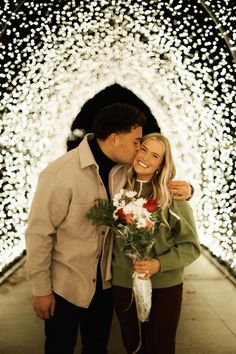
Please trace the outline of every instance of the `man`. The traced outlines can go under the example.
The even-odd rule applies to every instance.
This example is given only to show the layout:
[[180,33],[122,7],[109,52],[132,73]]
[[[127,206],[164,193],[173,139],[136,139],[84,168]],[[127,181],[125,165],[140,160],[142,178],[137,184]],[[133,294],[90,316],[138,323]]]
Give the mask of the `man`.
[[[108,233],[109,229],[105,226],[97,228],[85,217],[97,197],[109,198],[109,172],[116,163],[128,164],[132,162],[140,144],[145,117],[139,110],[130,105],[117,103],[103,108],[96,118],[94,125],[94,134],[88,134],[77,148],[67,153],[48,166],[40,175],[37,189],[33,201],[26,231],[27,263],[28,276],[32,284],[33,290],[33,306],[37,316],[45,321],[45,354],[73,354],[76,343],[78,327],[80,327],[82,342],[82,354],[105,354],[109,338],[113,309],[110,285],[111,274],[110,270],[112,250],[112,241]],[[181,198],[186,199],[190,196],[190,186],[185,182],[180,182],[180,186],[174,186]]]

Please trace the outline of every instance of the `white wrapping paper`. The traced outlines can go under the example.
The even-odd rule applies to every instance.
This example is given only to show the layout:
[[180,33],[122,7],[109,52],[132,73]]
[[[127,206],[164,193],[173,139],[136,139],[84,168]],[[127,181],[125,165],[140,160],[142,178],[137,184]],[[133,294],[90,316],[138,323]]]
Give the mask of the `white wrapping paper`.
[[149,320],[149,314],[151,309],[152,301],[152,285],[151,280],[150,278],[146,280],[140,279],[142,276],[145,276],[145,274],[134,272],[133,275],[133,286],[134,296],[136,304],[138,317],[140,321],[141,322],[145,322]]

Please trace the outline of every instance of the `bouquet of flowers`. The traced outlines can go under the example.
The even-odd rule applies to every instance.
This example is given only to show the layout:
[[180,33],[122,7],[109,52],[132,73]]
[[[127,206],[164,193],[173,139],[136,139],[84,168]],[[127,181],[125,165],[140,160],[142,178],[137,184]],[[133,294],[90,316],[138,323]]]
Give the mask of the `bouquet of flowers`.
[[[136,197],[137,193],[134,191],[129,191],[122,188],[114,197],[111,201],[100,199],[96,199],[95,204],[90,210],[87,216],[96,226],[105,225],[111,227],[114,231],[116,236],[121,240],[120,244],[123,252],[133,260],[144,260],[150,258],[150,252],[155,242],[155,232],[160,224],[159,215],[157,209],[157,203],[156,199],[150,198],[151,199],[138,198]],[[137,310],[138,316],[141,322],[148,321],[148,319],[151,307],[151,301],[152,287],[150,278],[146,280],[140,279],[146,275],[135,272],[133,274],[133,289]]]

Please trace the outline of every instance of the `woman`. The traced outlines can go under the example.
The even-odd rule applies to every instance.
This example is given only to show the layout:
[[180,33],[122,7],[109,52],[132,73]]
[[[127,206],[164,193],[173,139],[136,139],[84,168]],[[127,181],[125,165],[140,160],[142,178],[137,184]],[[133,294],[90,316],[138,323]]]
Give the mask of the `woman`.
[[[136,191],[138,197],[153,197],[157,199],[161,220],[150,260],[136,261],[133,265],[131,259],[122,252],[118,241],[115,240],[112,278],[114,303],[121,330],[123,342],[128,354],[134,353],[151,354],[175,354],[175,337],[180,314],[183,285],[183,268],[193,262],[201,254],[194,220],[191,208],[186,201],[174,200],[167,187],[169,181],[175,177],[175,168],[172,157],[169,141],[162,135],[158,133],[153,133],[143,137],[142,143],[132,167],[129,171],[124,167],[115,167],[114,173],[117,179],[117,186],[121,186],[127,178],[125,188]],[[150,277],[152,282],[152,306],[148,322],[138,323],[136,308],[132,295],[132,272],[144,273],[143,282]]]

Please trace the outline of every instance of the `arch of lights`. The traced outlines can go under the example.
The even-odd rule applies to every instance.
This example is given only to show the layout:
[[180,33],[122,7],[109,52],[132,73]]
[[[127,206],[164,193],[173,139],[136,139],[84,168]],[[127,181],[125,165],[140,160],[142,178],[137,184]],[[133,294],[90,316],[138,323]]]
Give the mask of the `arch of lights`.
[[[0,273],[24,252],[24,231],[29,207],[39,171],[66,150],[66,140],[70,133],[71,123],[85,102],[107,86],[117,83],[131,90],[150,107],[163,133],[171,140],[179,178],[191,181],[195,188],[195,195],[191,202],[196,216],[201,243],[231,269],[236,268],[236,240],[233,232],[235,185],[233,174],[235,151],[233,140],[235,101],[233,66],[229,59],[230,54],[225,47],[220,46],[220,37],[208,35],[218,27],[210,19],[204,26],[195,19],[195,12],[201,12],[199,6],[188,5],[183,1],[178,1],[178,6],[173,6],[173,1],[121,1],[66,1],[62,8],[52,7],[45,3],[38,4],[32,1],[25,2],[24,7],[30,13],[38,14],[40,19],[33,24],[26,18],[23,10],[11,14],[11,19],[17,19],[32,28],[25,37],[21,38],[6,16],[7,31],[14,32],[15,36],[10,46],[2,45],[1,60],[7,52],[12,51],[12,58],[3,64],[5,79],[0,107],[2,113],[1,156],[2,177],[1,181],[0,238]],[[40,38],[41,46],[34,41],[36,31]],[[42,9],[47,6],[47,16],[42,17]],[[228,20],[222,13],[223,23]],[[20,70],[14,70],[21,64]],[[25,44],[22,50],[22,40]]]

